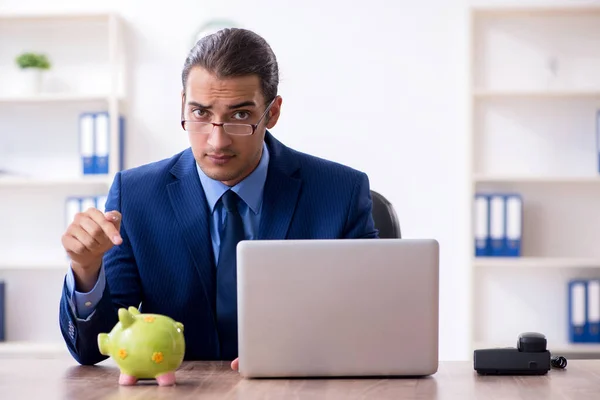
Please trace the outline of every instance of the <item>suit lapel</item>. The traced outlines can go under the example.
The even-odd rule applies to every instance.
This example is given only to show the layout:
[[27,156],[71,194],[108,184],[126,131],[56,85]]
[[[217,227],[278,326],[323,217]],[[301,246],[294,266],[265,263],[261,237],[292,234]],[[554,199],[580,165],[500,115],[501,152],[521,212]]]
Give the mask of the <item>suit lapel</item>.
[[211,307],[211,314],[213,310],[215,289],[214,261],[209,221],[210,216],[208,204],[197,173],[195,161],[189,148],[174,166],[171,171],[178,179],[167,185],[167,189],[172,207],[186,243],[194,261],[195,266],[200,276],[207,302]]
[[301,181],[293,176],[294,172],[300,168],[298,164],[294,162],[295,158],[290,154],[288,149],[275,139],[267,132],[266,137],[266,142],[269,147],[270,159],[270,163],[265,184],[263,195],[263,201],[258,239],[266,240],[281,239],[285,239],[295,210],[301,186]]

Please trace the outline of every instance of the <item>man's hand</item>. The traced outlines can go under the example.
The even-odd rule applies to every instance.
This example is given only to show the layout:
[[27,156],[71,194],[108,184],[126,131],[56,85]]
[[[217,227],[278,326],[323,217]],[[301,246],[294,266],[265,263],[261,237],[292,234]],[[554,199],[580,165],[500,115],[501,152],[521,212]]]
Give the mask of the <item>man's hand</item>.
[[236,359],[232,361],[231,366],[232,369],[236,371],[238,371],[239,365],[239,358],[236,358]]
[[63,246],[72,261],[71,265],[75,278],[77,291],[89,292],[96,284],[104,253],[115,245],[119,245],[123,242],[120,234],[121,214],[115,210],[105,214],[93,207],[84,212],[76,214],[74,220],[69,226],[61,238]]

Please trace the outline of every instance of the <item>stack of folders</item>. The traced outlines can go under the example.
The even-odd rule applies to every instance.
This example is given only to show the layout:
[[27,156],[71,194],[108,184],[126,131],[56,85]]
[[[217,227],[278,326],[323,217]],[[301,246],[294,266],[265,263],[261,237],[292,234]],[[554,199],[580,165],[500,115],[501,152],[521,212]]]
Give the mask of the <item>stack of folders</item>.
[[107,196],[105,195],[90,197],[91,196],[83,197],[68,197],[66,201],[65,210],[65,228],[69,226],[73,221],[77,213],[86,211],[90,208],[95,208],[103,212],[105,211],[105,207]]
[[4,281],[0,281],[0,342],[4,341],[5,339],[5,335],[6,331],[5,326],[6,317],[5,296],[5,283]]
[[498,194],[475,193],[474,225],[475,257],[521,257],[521,248],[523,225],[523,203],[521,195],[513,193]]
[[[109,161],[112,156],[110,152],[111,147],[110,122],[109,112],[97,112],[95,113],[84,113],[79,116],[79,126],[80,148],[82,163],[82,172],[85,175],[98,174],[109,174]],[[119,129],[118,136],[120,145],[119,163],[119,170],[123,169],[124,129],[124,117],[119,117]]]
[[600,279],[592,279],[588,280],[582,279],[575,279],[568,282],[568,323],[569,341],[572,343],[600,343]]

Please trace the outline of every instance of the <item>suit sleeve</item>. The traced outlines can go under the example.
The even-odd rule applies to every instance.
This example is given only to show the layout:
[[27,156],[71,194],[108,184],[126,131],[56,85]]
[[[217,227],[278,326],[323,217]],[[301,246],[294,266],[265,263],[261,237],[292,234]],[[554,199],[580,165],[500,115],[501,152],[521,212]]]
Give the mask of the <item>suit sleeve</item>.
[[367,174],[361,173],[355,183],[353,191],[347,219],[344,231],[344,238],[348,239],[363,238],[378,238],[378,232],[375,227],[372,212],[372,200],[370,190],[370,186]]
[[[118,321],[118,308],[133,306],[138,307],[141,301],[141,285],[137,267],[127,232],[126,217],[122,221],[120,231],[123,241],[121,245],[115,246],[104,255],[103,264],[106,281],[103,289],[102,296],[91,314],[84,318],[79,318],[74,311],[77,309],[74,303],[73,293],[69,289],[65,277],[59,312],[59,323],[62,335],[70,352],[77,362],[84,365],[93,365],[107,358],[100,354],[97,343],[98,333],[109,333]],[[106,207],[107,211],[117,210],[123,214],[122,207],[121,173],[117,173],[109,192]]]

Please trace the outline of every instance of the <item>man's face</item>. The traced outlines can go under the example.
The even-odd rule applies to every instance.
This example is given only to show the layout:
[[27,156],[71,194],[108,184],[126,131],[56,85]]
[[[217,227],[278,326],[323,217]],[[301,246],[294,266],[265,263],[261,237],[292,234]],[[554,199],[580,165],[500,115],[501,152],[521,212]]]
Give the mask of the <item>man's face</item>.
[[[189,73],[184,96],[183,116],[185,120],[201,122],[251,124],[256,124],[266,110],[267,104],[262,92],[259,77],[254,75],[221,79],[199,67],[193,67]],[[209,134],[189,132],[189,139],[195,159],[202,170],[207,176],[231,186],[235,185],[251,173],[259,163],[266,129],[275,126],[279,116],[282,98],[277,97],[275,101],[252,135],[238,136],[226,133],[222,126],[214,126]]]

